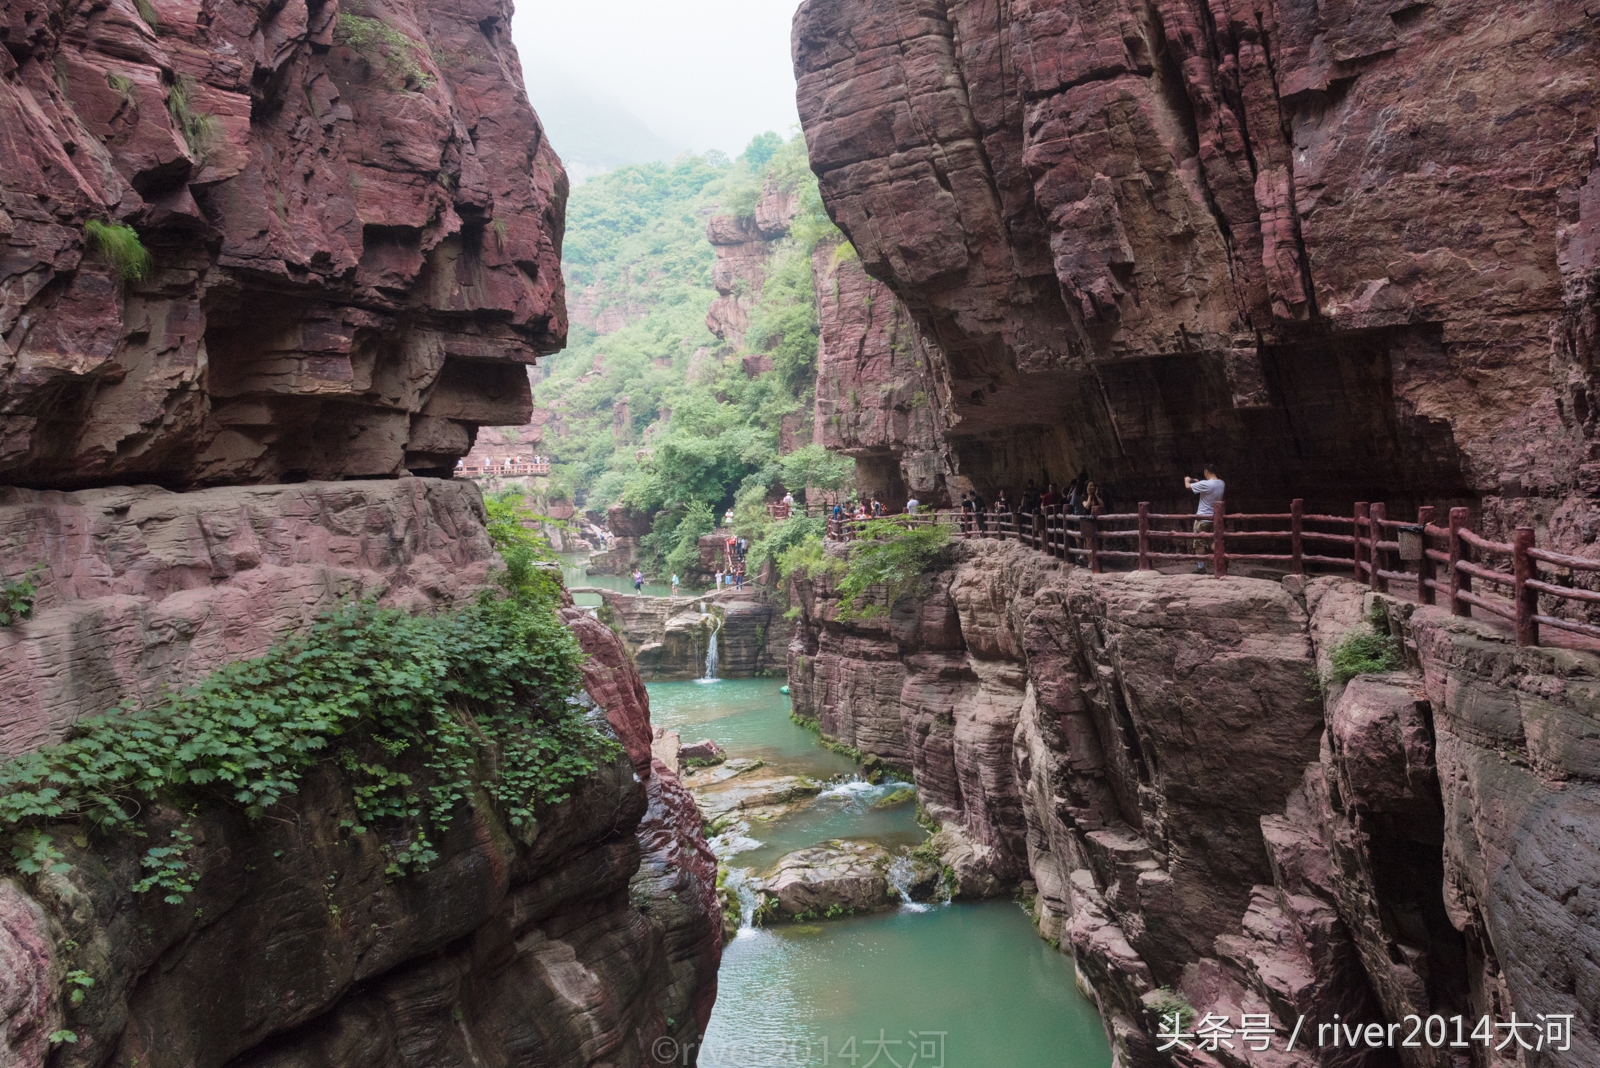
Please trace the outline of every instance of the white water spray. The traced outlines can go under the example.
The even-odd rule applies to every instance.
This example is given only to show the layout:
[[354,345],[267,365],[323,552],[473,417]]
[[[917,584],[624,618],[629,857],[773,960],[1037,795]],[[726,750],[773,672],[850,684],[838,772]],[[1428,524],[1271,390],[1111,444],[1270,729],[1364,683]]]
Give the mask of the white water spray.
[[928,912],[932,906],[928,904],[915,902],[911,897],[909,888],[912,880],[913,864],[909,856],[902,855],[896,858],[891,864],[887,872],[889,882],[901,899],[903,910],[913,912]]
[[716,681],[718,677],[718,635],[721,623],[720,617],[713,616],[713,626],[709,636],[705,664],[705,670],[701,681],[706,682]]

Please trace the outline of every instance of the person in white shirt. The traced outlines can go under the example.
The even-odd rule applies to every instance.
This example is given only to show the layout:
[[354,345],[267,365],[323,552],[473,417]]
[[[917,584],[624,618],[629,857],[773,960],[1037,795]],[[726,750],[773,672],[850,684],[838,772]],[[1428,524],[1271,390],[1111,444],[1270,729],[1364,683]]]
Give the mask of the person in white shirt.
[[[1218,475],[1214,464],[1206,464],[1203,468],[1204,478],[1199,480],[1186,476],[1184,480],[1186,488],[1199,497],[1194,528],[1195,534],[1210,533],[1214,531],[1214,508],[1216,503],[1224,500],[1225,482]],[[1197,563],[1197,571],[1205,572],[1205,563]]]
[[920,503],[917,499],[913,498],[907,501],[905,508],[905,514],[915,514],[920,507]]

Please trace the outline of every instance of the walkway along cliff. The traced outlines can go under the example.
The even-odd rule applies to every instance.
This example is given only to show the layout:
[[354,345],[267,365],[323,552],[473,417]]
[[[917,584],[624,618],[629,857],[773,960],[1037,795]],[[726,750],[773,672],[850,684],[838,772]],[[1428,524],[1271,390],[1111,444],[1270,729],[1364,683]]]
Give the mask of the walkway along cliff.
[[[950,487],[994,491],[1087,473],[1117,495],[1117,510],[1188,511],[1181,478],[1211,461],[1225,472],[1230,512],[1278,512],[1295,497],[1312,513],[1348,513],[1351,501],[1385,501],[1393,518],[1465,506],[1479,535],[1506,544],[1525,526],[1545,550],[1593,559],[1599,494],[1593,380],[1596,353],[1600,27],[1578,5],[1158,3],[805,0],[793,23],[800,114],[827,211],[859,251],[861,268],[902,302],[926,346],[939,457]],[[789,674],[798,710],[840,741],[909,767],[964,895],[1030,892],[1042,934],[1072,948],[1123,1064],[1552,1065],[1600,1060],[1595,907],[1600,658],[1575,648],[1519,646],[1511,629],[1335,578],[1093,574],[1019,544],[961,541],[915,592],[875,619],[840,620],[831,576],[800,581]],[[1202,1015],[1270,1012],[1286,1038],[1295,1020],[1572,1017],[1572,1049],[1297,1048],[1158,1052],[1158,1014],[1183,999]],[[1343,682],[1333,654],[1364,635],[1390,653]],[[1594,591],[1592,573],[1551,580]],[[1581,599],[1569,618],[1597,622]]]
[[[1518,648],[1511,629],[1375,593],[1343,577],[1218,578],[1144,571],[1095,576],[1012,541],[957,541],[941,567],[883,617],[842,623],[830,575],[794,584],[803,613],[790,654],[795,709],[836,740],[912,768],[923,808],[942,828],[936,840],[963,897],[1026,892],[1042,936],[1070,948],[1103,1016],[1121,1065],[1171,1064],[1154,1039],[1174,992],[1201,1014],[1271,1013],[1281,1032],[1271,1057],[1234,1049],[1224,1064],[1456,1065],[1451,1050],[1281,1049],[1296,1021],[1400,1022],[1407,1016],[1573,1017],[1571,1052],[1523,1052],[1526,1064],[1586,1063],[1600,1052],[1592,998],[1597,952],[1592,890],[1600,871],[1593,835],[1600,776],[1593,752],[1600,655],[1559,648]],[[1333,657],[1355,635],[1393,636],[1392,669],[1339,682]],[[1478,1044],[1466,1054],[1473,1065],[1507,1064]]]
[[[239,5],[158,0],[78,6],[24,0],[0,6],[0,525],[0,756],[11,762],[82,733],[85,719],[150,703],[278,646],[339,605],[368,600],[449,627],[503,572],[476,486],[447,478],[482,424],[523,424],[531,406],[526,367],[566,339],[560,254],[567,180],[526,97],[504,2]],[[541,800],[530,823],[494,768],[476,766],[464,797],[397,748],[330,748],[275,805],[198,789],[100,800],[128,818],[101,830],[66,813],[6,814],[7,866],[0,878],[0,1062],[9,1065],[470,1065],[530,1056],[548,1065],[642,1065],[657,1037],[694,1042],[710,1017],[722,940],[714,868],[691,797],[651,754],[647,697],[618,637],[588,614],[556,606],[585,653],[581,682],[523,695],[496,716],[540,708],[578,736],[615,738],[592,769]],[[371,820],[375,801],[415,784],[455,815],[431,841],[394,841],[405,807]],[[513,762],[481,736],[451,759]],[[171,776],[185,758],[163,751],[151,777]]]

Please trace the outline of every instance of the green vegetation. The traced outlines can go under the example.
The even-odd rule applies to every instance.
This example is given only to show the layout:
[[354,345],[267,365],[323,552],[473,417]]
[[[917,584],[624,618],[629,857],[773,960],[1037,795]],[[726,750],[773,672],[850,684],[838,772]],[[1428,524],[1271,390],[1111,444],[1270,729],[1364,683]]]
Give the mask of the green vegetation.
[[334,38],[336,43],[346,45],[375,66],[381,65],[386,72],[400,83],[398,87],[425,90],[433,84],[435,76],[422,65],[419,58],[427,52],[424,47],[378,19],[342,11],[335,25]]
[[[818,337],[811,258],[818,241],[838,238],[821,207],[802,141],[764,133],[733,163],[716,154],[620,168],[577,187],[569,202],[564,264],[570,294],[588,309],[582,319],[607,325],[604,336],[585,324],[572,327],[568,350],[548,360],[535,399],[560,413],[564,434],[549,445],[556,477],[564,480],[582,506],[600,510],[618,501],[655,518],[641,546],[645,569],[660,574],[689,571],[697,557],[697,538],[715,528],[729,507],[735,512],[734,530],[751,541],[750,571],[823,529],[813,521],[772,522],[764,505],[783,490],[838,489],[852,483],[854,464],[814,446],[779,456],[779,431],[784,418],[810,408]],[[766,186],[799,194],[801,213],[767,265],[766,282],[751,303],[751,323],[741,349],[710,334],[705,320],[716,293],[712,286],[713,248],[704,236],[709,216],[752,214]],[[746,352],[768,354],[775,369],[750,377],[738,358]]]
[[581,650],[554,612],[558,581],[541,561],[538,538],[522,526],[526,508],[513,499],[490,502],[490,534],[505,556],[504,595],[486,593],[466,609],[436,616],[409,616],[368,603],[345,605],[303,635],[280,642],[262,657],[221,667],[197,685],[146,708],[119,708],[80,724],[72,739],[0,765],[0,833],[8,836],[13,866],[24,874],[66,870],[64,855],[52,845],[51,826],[72,820],[101,836],[146,835],[141,814],[160,806],[189,813],[190,819],[145,852],[137,892],[160,888],[174,905],[194,888],[190,824],[204,806],[234,805],[254,820],[292,796],[313,766],[329,762],[344,774],[357,819],[343,825],[348,834],[379,833],[393,877],[427,869],[437,857],[433,840],[475,798],[492,805],[514,828],[532,822],[541,808],[563,802],[577,782],[621,751],[568,701],[580,685]]
[[[911,589],[922,576],[934,567],[950,540],[949,529],[940,524],[907,528],[893,518],[866,521],[851,546],[838,587],[841,597],[839,616],[843,619],[862,618],[885,615],[897,600]],[[878,588],[884,591],[883,604],[866,601]]]
[[131,102],[133,98],[134,83],[132,79],[124,75],[107,70],[106,77],[108,87],[123,97],[125,101]]
[[179,75],[168,89],[167,107],[175,128],[179,130],[184,138],[191,154],[197,162],[203,162],[220,129],[219,121],[213,115],[194,111],[193,102],[196,95],[196,83],[188,74]]
[[120,280],[127,281],[140,281],[147,277],[153,266],[153,259],[132,227],[90,219],[85,224],[85,234],[91,244],[112,267]]
[[1398,640],[1387,634],[1381,634],[1367,626],[1355,627],[1343,637],[1330,656],[1330,677],[1333,682],[1346,683],[1358,675],[1384,673],[1398,670],[1404,667],[1404,659]]
[[1179,1030],[1186,1028],[1198,1017],[1197,1012],[1184,996],[1169,986],[1162,986],[1155,992],[1149,1003],[1159,1022],[1164,1026],[1175,1016],[1179,1017]]
[[0,627],[9,627],[32,617],[37,589],[36,581],[40,568],[32,568],[19,579],[14,580],[0,576]]
[[155,10],[151,0],[134,0],[135,7],[141,19],[154,30],[159,31],[160,27],[160,20]]

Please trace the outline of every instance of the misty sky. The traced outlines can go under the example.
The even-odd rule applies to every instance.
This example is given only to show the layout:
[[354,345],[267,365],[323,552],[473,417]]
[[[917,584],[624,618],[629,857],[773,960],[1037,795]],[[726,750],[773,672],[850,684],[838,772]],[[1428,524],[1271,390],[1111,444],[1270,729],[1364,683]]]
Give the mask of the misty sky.
[[536,65],[610,97],[639,117],[657,134],[678,147],[701,151],[714,148],[735,156],[755,134],[771,129],[786,135],[797,122],[789,47],[791,20],[800,0],[517,0],[512,33],[527,72],[534,108],[540,108]]

